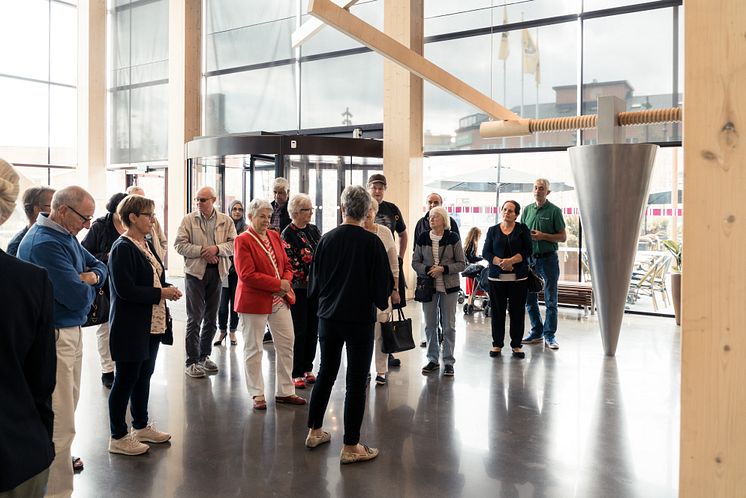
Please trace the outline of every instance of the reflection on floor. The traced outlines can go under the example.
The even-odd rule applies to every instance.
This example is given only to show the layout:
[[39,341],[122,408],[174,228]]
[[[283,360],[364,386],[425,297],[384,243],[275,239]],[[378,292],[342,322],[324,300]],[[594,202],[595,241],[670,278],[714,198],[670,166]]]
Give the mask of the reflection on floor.
[[[626,316],[616,358],[603,357],[596,315],[586,317],[580,312],[561,310],[558,338],[561,348],[555,352],[538,345],[526,346],[527,359],[489,358],[490,327],[480,313],[466,317],[458,312],[455,378],[444,378],[441,372],[424,377],[419,371],[426,361],[423,348],[401,354],[402,366],[390,373],[388,386],[370,388],[362,441],[382,450],[377,460],[343,467],[339,463],[342,432],[344,377],[338,379],[324,426],[332,433],[332,443],[310,451],[304,447],[307,407],[277,406],[270,400],[267,412],[252,412],[243,379],[242,345],[216,347],[212,356],[221,372],[202,380],[184,376],[183,321],[176,321],[176,346],[162,348],[151,390],[150,414],[160,428],[174,434],[171,444],[151,446],[150,453],[136,458],[108,454],[107,390],[101,386],[94,329],[86,329],[82,389],[77,415],[78,432],[72,450],[85,461],[85,470],[75,477],[75,496],[200,497],[205,496],[404,497],[570,497],[676,496],[678,487],[680,335],[672,319]],[[265,345],[264,374],[274,370],[273,346]],[[419,332],[420,310],[414,302],[407,309]],[[269,381],[267,395],[272,400],[274,381]],[[309,389],[297,391],[307,399]]]

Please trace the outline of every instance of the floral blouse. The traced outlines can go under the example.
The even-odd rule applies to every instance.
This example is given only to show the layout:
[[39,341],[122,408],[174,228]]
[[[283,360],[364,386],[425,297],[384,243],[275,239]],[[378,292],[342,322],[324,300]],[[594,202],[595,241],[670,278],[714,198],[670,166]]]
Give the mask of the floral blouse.
[[282,233],[283,246],[289,259],[293,273],[292,287],[297,288],[308,288],[308,278],[313,257],[316,248],[321,237],[321,233],[317,227],[310,223],[302,229],[291,223],[285,229]]

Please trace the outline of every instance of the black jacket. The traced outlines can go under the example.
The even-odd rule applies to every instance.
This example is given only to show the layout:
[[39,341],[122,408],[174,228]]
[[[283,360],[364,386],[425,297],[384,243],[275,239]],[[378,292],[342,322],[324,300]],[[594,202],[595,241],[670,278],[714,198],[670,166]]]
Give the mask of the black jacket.
[[499,224],[489,227],[483,248],[482,253],[483,258],[489,263],[489,277],[497,278],[501,271],[499,267],[493,264],[493,258],[496,256],[500,258],[508,258],[518,253],[522,255],[523,260],[514,266],[514,273],[519,280],[528,276],[528,260],[532,253],[532,243],[530,231],[526,225],[521,223],[516,222],[514,230],[507,236],[502,233]]
[[45,269],[12,257],[0,250],[0,267],[2,271],[0,282],[0,302],[7,313],[3,313],[3,323],[0,329],[0,376],[3,380],[0,384],[0,484],[0,492],[10,490],[49,467],[54,457],[52,438],[54,416],[51,398],[56,382],[56,364],[55,331],[53,325],[54,302],[52,286]]
[[[280,208],[280,228],[279,233],[282,233],[285,229],[291,222],[291,218],[288,212],[288,206],[289,202],[286,202],[285,205]],[[277,201],[271,201],[271,205],[274,211],[277,205]]]
[[[109,320],[110,334],[110,349],[113,360],[135,362],[149,359],[150,353],[149,345],[152,314],[152,306],[161,300],[161,290],[153,285],[153,269],[149,262],[136,245],[127,238],[121,237],[114,243],[109,260],[109,286],[111,299]],[[161,285],[166,288],[165,271],[161,277]],[[152,244],[147,241],[156,258],[160,262]]]
[[114,243],[120,236],[114,224],[114,215],[108,212],[106,215],[93,221],[90,229],[81,243],[95,258],[105,263],[108,263],[109,254]]

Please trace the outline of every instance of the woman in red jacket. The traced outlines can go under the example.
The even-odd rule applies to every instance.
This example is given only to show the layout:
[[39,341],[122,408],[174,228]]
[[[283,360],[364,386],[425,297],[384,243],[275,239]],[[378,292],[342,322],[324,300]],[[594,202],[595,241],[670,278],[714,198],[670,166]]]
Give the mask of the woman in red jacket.
[[283,248],[280,236],[277,232],[269,230],[272,207],[267,201],[256,199],[249,204],[248,210],[249,228],[235,240],[234,263],[238,277],[235,301],[235,311],[241,315],[243,331],[245,371],[247,388],[253,399],[253,407],[258,410],[266,410],[266,403],[261,363],[263,351],[263,337],[267,322],[273,337],[276,354],[275,370],[276,378],[275,402],[299,405],[306,405],[306,400],[296,395],[292,377],[294,332],[289,306],[295,303],[291,285],[293,275],[291,265]]

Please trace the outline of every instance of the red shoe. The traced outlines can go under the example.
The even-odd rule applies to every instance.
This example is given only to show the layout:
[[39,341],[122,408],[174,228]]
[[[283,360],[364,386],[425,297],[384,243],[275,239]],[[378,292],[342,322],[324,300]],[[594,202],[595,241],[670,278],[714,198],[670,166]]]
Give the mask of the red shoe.
[[267,408],[266,400],[264,396],[257,396],[253,397],[253,408],[256,410],[266,410]]
[[304,375],[304,379],[306,384],[314,384],[316,381],[316,376],[311,372],[306,372]]
[[276,403],[280,403],[298,405],[304,405],[307,403],[305,399],[293,394],[294,395],[284,396],[281,397],[276,395],[275,399]]
[[293,383],[296,389],[305,389],[305,382],[303,378],[302,377],[298,377],[293,379]]

